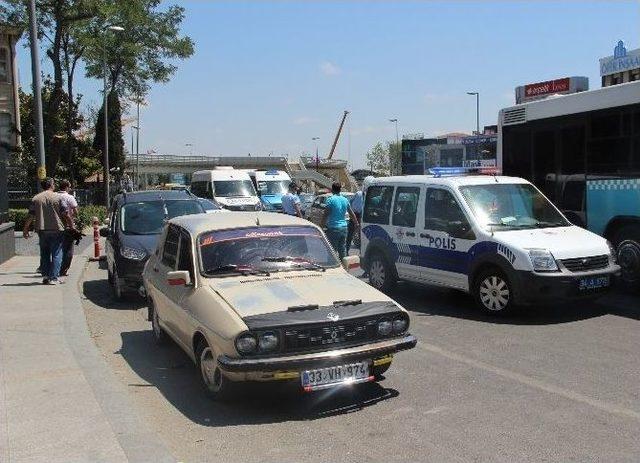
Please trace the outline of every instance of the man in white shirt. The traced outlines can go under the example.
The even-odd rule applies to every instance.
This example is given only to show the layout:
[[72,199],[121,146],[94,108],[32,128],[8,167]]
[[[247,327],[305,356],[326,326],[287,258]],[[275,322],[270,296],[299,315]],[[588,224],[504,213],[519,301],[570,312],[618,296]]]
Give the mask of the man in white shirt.
[[[59,194],[62,207],[67,213],[72,223],[75,223],[75,219],[77,215],[78,205],[74,196],[70,194],[70,182],[66,180],[62,180],[60,183]],[[60,271],[60,276],[66,276],[69,268],[73,259],[75,235],[71,229],[67,228],[65,231],[63,242],[63,252],[62,263]]]
[[297,187],[295,183],[291,182],[289,186],[288,192],[282,196],[282,204],[283,212],[289,215],[294,215],[302,218],[302,214],[300,206],[300,201],[299,197],[295,194]]

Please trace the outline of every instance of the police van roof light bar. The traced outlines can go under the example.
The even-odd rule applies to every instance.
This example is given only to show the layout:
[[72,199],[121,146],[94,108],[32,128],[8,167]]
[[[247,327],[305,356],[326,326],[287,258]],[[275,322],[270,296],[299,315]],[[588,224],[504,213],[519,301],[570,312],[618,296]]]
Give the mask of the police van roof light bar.
[[482,175],[498,175],[500,172],[498,168],[494,167],[434,167],[429,169],[429,173],[435,177],[455,176],[479,174]]

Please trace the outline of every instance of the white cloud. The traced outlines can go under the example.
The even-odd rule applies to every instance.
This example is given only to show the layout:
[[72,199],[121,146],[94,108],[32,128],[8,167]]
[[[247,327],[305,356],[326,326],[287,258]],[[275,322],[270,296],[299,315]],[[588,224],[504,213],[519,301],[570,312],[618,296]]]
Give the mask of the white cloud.
[[341,68],[335,64],[328,61],[323,61],[319,66],[320,70],[324,75],[329,76],[335,76],[341,74],[342,72]]
[[310,123],[315,122],[315,119],[311,117],[305,116],[301,116],[294,119],[293,122],[294,125],[306,125]]

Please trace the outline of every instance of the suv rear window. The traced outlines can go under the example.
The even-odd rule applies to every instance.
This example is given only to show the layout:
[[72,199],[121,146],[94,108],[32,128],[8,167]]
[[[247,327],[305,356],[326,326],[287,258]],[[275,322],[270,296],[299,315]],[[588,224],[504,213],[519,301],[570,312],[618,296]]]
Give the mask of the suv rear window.
[[158,234],[162,231],[165,221],[178,216],[202,213],[204,213],[204,208],[195,200],[155,200],[153,201],[137,202],[127,203],[121,208],[120,217],[120,226],[123,233],[133,235],[149,235]]

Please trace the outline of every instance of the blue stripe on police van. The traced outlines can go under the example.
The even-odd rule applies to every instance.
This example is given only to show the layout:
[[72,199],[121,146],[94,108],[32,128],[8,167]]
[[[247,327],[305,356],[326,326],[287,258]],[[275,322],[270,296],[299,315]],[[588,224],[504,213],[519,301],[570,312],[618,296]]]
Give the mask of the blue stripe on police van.
[[[379,238],[388,246],[392,253],[392,258],[398,263],[406,264],[439,270],[465,274],[469,273],[471,262],[479,255],[486,253],[496,253],[498,244],[490,241],[482,241],[475,244],[466,252],[418,245],[411,245],[403,243],[394,243],[388,233],[380,225],[367,225],[361,230],[369,240]],[[512,252],[503,246],[503,255],[512,262],[516,259]],[[506,251],[512,256],[510,259]]]

